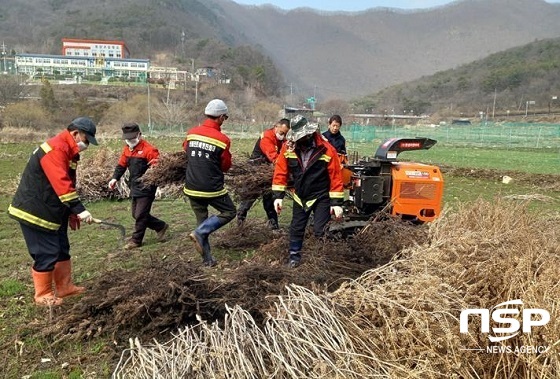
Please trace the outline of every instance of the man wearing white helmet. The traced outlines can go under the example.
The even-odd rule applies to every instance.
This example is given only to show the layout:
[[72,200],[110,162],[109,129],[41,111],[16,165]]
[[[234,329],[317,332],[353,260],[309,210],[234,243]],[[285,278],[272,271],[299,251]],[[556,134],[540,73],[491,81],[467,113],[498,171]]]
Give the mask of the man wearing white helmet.
[[343,211],[341,207],[344,197],[343,185],[340,167],[340,163],[336,149],[323,138],[318,131],[318,125],[310,123],[300,114],[291,119],[291,128],[286,137],[286,142],[282,148],[277,159],[273,176],[272,190],[275,198],[274,205],[276,210],[279,214],[282,208],[282,203],[290,176],[294,182],[292,221],[290,227],[289,257],[288,262],[289,267],[299,267],[305,231],[311,212],[314,212],[314,235],[318,237],[324,235],[325,228],[333,213],[338,220],[342,217]]
[[[230,138],[221,132],[221,127],[224,121],[228,119],[228,109],[223,100],[215,99],[209,102],[205,109],[206,120],[201,124],[189,130],[183,145],[188,157],[188,161],[186,169],[186,178],[183,192],[189,198],[191,206],[197,220],[197,228],[189,235],[197,250],[202,255],[204,266],[214,266],[216,262],[212,255],[208,238],[210,234],[230,222],[236,216],[236,208],[233,202],[224,186],[224,173],[231,168]],[[208,209],[209,205],[217,210],[220,214],[209,216]]]

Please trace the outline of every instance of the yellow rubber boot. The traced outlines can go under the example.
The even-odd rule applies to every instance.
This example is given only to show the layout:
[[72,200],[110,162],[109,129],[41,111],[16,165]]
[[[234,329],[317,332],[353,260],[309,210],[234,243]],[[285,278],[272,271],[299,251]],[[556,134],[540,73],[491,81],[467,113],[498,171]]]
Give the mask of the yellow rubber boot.
[[67,261],[56,262],[53,277],[54,279],[56,296],[60,298],[69,296],[78,295],[86,291],[84,287],[75,286],[72,281],[71,276],[71,260],[65,260]]
[[41,272],[35,271],[32,267],[32,276],[34,284],[35,291],[34,300],[37,305],[46,306],[57,306],[62,304],[62,300],[54,295],[52,283],[53,281],[53,272]]

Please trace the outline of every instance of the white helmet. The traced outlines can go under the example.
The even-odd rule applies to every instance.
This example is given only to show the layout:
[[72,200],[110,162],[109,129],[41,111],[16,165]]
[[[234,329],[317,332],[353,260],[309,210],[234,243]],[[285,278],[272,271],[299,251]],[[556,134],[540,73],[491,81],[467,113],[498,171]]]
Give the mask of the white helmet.
[[228,109],[224,101],[223,101],[219,99],[212,99],[207,105],[205,109],[204,114],[209,116],[218,117],[220,116],[228,113]]

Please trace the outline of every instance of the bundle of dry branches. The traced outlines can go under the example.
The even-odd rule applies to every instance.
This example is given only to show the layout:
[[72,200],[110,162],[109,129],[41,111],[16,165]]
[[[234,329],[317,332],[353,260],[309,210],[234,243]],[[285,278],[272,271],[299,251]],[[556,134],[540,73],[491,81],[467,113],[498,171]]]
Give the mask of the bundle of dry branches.
[[231,191],[234,198],[239,201],[258,199],[264,194],[271,191],[272,181],[274,166],[266,163],[260,164],[252,163],[246,160],[236,160],[236,162],[227,174],[225,178],[226,184]]
[[113,378],[168,378],[206,378],[210,376],[224,378],[365,378],[380,373],[374,364],[375,358],[360,355],[356,350],[353,342],[331,305],[326,299],[302,287],[290,286],[287,296],[279,298],[276,307],[276,314],[266,321],[264,329],[258,327],[249,313],[236,306],[228,309],[223,328],[216,322],[209,325],[203,321],[197,326],[180,331],[173,340],[165,344],[156,343],[152,346],[143,346],[138,339],[130,341],[130,349],[124,352],[114,373]]
[[103,147],[96,149],[95,155],[87,155],[80,161],[77,172],[77,190],[82,200],[95,201],[108,198],[127,198],[129,195],[129,189],[125,183],[126,178],[124,176],[114,190],[110,190],[107,185],[111,178],[118,160],[118,153],[108,148]]
[[[272,182],[273,166],[266,164],[257,164],[250,163],[245,159],[233,159],[234,164],[225,177],[225,183],[235,199],[239,201],[256,199],[263,195],[266,191],[270,191]],[[159,160],[158,164],[146,172],[142,179],[143,183],[159,186],[163,188],[170,185],[183,185],[185,180],[186,168],[188,162],[188,158],[185,152],[178,152],[174,153],[162,153]]]
[[[392,376],[444,378],[449,377],[477,378],[481,377],[556,378],[560,372],[557,343],[560,339],[560,321],[554,318],[545,326],[532,329],[531,333],[519,333],[511,338],[496,344],[498,348],[546,347],[546,351],[517,354],[494,354],[487,351],[492,346],[487,333],[482,333],[480,319],[472,320],[468,334],[459,331],[459,316],[462,309],[490,309],[505,301],[521,299],[525,308],[556,309],[560,288],[557,283],[560,254],[558,226],[546,225],[555,221],[538,219],[522,204],[496,199],[492,203],[484,201],[462,206],[456,213],[446,215],[430,226],[430,242],[404,253],[404,258],[367,273],[356,281],[347,283],[333,295],[333,300],[348,312],[349,328],[356,327],[359,332],[370,336],[370,342],[361,351],[382,358]],[[399,365],[388,365],[397,361]]]
[[188,159],[187,154],[183,151],[170,153],[161,153],[157,165],[152,167],[142,176],[141,181],[147,185],[155,185],[159,187],[162,187],[170,185],[183,185],[185,181],[186,169]]
[[[429,227],[429,237],[400,253],[397,259],[344,284],[335,292],[321,295],[298,286],[290,286],[288,295],[279,297],[263,328],[256,328],[254,319],[242,309],[229,310],[223,326],[203,324],[183,331],[165,345],[142,346],[138,341],[125,353],[115,372],[115,377],[171,377],[175,376],[194,377],[241,377],[294,378],[307,377],[358,378],[375,376],[429,378],[479,378],[483,377],[556,378],[560,375],[559,347],[560,335],[560,320],[554,316],[560,296],[558,281],[560,227],[558,218],[538,219],[522,204],[496,199],[492,202],[482,201],[460,207],[456,213],[446,213]],[[494,345],[480,329],[480,319],[475,318],[466,334],[459,331],[459,315],[463,309],[475,308],[490,309],[503,302],[521,298],[525,308],[548,309],[552,317],[546,325],[532,328],[531,333],[521,332],[504,341],[495,343],[500,348],[546,347],[538,351],[527,351],[520,354],[491,354],[486,349]]]

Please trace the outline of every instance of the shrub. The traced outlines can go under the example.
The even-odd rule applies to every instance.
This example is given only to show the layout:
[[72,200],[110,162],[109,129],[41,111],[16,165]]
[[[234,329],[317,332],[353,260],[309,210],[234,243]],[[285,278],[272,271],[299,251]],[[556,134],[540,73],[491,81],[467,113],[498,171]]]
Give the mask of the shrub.
[[7,127],[20,128],[29,128],[37,130],[42,130],[49,129],[51,126],[50,116],[38,102],[32,101],[24,101],[18,103],[7,105],[3,113],[3,125]]

